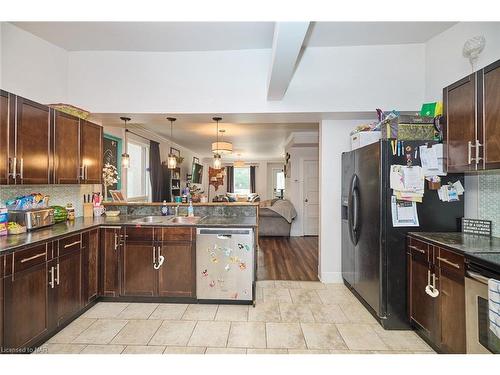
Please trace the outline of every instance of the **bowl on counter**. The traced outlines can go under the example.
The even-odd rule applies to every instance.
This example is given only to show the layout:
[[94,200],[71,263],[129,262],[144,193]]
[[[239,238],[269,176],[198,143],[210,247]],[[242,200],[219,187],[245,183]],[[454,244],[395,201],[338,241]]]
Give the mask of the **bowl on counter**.
[[105,215],[111,217],[116,217],[120,215],[120,211],[118,210],[114,211],[105,211]]

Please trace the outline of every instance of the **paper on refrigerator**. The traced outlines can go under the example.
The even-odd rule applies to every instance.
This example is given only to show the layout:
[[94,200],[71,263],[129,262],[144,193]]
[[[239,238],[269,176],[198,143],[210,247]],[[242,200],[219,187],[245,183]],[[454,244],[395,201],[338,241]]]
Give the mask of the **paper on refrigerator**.
[[423,171],[424,176],[444,176],[447,174],[444,170],[444,163],[443,144],[435,144],[430,147],[423,145],[419,147],[420,158],[421,164]]
[[404,201],[398,200],[395,196],[391,196],[391,208],[393,227],[419,227],[419,222],[416,204],[416,202]]

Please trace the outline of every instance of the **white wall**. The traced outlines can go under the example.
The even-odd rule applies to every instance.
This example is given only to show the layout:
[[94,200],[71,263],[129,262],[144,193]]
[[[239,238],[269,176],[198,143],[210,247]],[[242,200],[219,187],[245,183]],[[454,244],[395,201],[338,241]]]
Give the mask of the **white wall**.
[[47,104],[67,101],[68,67],[68,52],[45,41],[6,22],[1,22],[1,49],[0,88],[35,101]]
[[290,147],[285,150],[290,154],[290,177],[285,179],[285,198],[291,201],[297,212],[297,216],[292,223],[290,234],[292,236],[303,236],[304,232],[303,231],[303,193],[304,177],[302,171],[302,165],[303,160],[319,160],[319,151],[318,147]]
[[425,66],[425,97],[427,101],[431,101],[442,100],[442,89],[452,83],[464,77],[472,72],[469,60],[462,56],[462,51],[464,43],[469,39],[475,36],[482,35],[486,38],[486,46],[475,65],[474,70],[478,70],[500,58],[500,22],[461,22],[433,38],[426,43],[425,49],[426,53]]
[[324,120],[320,124],[320,143],[319,147],[320,173],[320,232],[319,255],[319,277],[322,282],[342,282],[341,270],[341,152],[350,151],[350,140],[349,133],[356,126],[367,121],[359,120],[344,121]]
[[160,53],[156,52],[73,52],[69,54],[69,102],[95,112],[132,113],[136,112],[189,113],[315,112],[350,111],[371,111],[375,108],[414,110],[420,107],[424,91],[424,44],[406,45],[339,47],[325,48],[311,47],[306,49],[283,101],[267,101],[267,83],[271,49],[226,51]]

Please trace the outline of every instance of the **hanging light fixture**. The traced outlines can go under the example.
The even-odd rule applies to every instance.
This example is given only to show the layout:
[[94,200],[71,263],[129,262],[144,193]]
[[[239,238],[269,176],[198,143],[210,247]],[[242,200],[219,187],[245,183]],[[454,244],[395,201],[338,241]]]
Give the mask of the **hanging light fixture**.
[[131,120],[130,118],[126,117],[120,117],[121,120],[124,121],[125,125],[124,126],[125,134],[124,139],[125,137],[124,147],[124,151],[121,156],[122,160],[121,163],[123,168],[127,169],[130,165],[130,157],[128,153],[127,152],[127,131],[128,133],[127,126],[127,122]]
[[[168,155],[167,160],[167,165],[168,169],[175,169],[177,166],[177,159],[175,155],[170,152]],[[176,118],[171,117],[167,117],[167,120],[170,121],[170,141],[173,142],[173,122],[176,121]]]
[[225,142],[223,138],[225,131],[224,129],[218,130],[218,122],[223,118],[219,117],[214,117],[213,120],[217,122],[217,132],[221,134],[221,142],[217,137],[217,141],[212,143],[212,152],[215,154],[228,154],[232,153],[233,148],[232,143],[228,142]]
[[[215,151],[214,156],[213,165],[215,169],[220,169],[222,165],[222,161],[220,152]],[[212,117],[213,121],[216,121],[217,125],[216,126],[216,140],[215,144],[219,144],[219,122],[223,119],[220,117]],[[214,142],[212,145],[212,152],[214,149]]]
[[238,154],[238,160],[234,161],[233,166],[233,167],[240,168],[245,167],[246,164],[245,163],[242,159],[241,161],[241,154]]

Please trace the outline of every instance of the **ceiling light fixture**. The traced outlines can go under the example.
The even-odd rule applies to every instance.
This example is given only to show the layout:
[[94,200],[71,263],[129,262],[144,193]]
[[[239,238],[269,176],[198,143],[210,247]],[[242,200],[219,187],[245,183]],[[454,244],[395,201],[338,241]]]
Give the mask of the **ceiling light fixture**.
[[[221,155],[218,151],[215,151],[214,156],[213,165],[215,169],[220,169],[222,165]],[[215,144],[219,144],[219,122],[223,119],[220,117],[212,117],[213,121],[216,121],[217,125],[216,126],[216,140]],[[214,149],[214,143],[212,143],[212,152]]]
[[[215,154],[231,154],[233,150],[233,144],[229,142],[225,142],[223,138],[226,131],[223,129],[219,130],[218,131],[218,135],[220,132],[221,136],[221,141],[217,140],[217,141],[212,143],[212,152]],[[213,120],[218,122],[219,121],[223,119],[219,117],[218,117],[214,117]],[[215,120],[218,119],[220,120]]]
[[238,154],[238,160],[234,161],[233,166],[233,167],[237,168],[241,168],[246,166],[245,162],[242,160],[241,159],[241,154]]
[[127,152],[127,122],[131,120],[130,118],[126,117],[120,117],[121,120],[125,122],[124,127],[125,132],[124,141],[124,151],[121,156],[122,160],[121,161],[122,167],[126,169],[129,168],[130,164],[130,157],[128,153]]
[[[168,169],[175,169],[177,166],[177,158],[175,154],[169,153],[167,159],[167,165]],[[176,120],[176,118],[171,117],[167,117],[167,120],[170,121],[170,138],[171,146],[173,143],[173,124]]]

